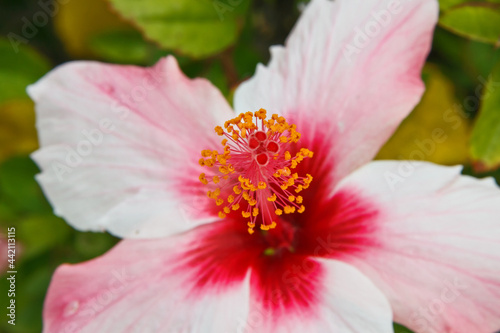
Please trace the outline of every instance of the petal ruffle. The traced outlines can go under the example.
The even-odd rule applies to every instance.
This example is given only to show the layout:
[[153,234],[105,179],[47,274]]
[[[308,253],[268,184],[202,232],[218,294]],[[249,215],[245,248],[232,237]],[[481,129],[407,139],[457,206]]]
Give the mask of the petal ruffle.
[[[371,163],[355,172],[340,183],[335,193],[359,193],[372,207],[376,207],[377,213],[370,216],[370,222],[374,227],[371,232],[372,242],[342,259],[358,268],[378,286],[390,300],[396,321],[417,332],[489,333],[498,330],[500,326],[500,190],[492,179],[480,180],[460,174],[461,167],[444,167],[422,162],[409,161],[399,162],[380,162]],[[333,226],[330,233],[335,234]]]
[[[272,47],[271,60],[267,67],[259,66],[254,77],[240,86],[235,95],[235,110],[241,112],[265,108],[271,113],[282,113],[292,123],[296,123],[302,135],[301,143],[310,148],[326,150],[327,160],[325,165],[333,166],[332,177],[335,183],[355,169],[371,160],[400,123],[418,102],[425,88],[420,78],[421,69],[428,53],[438,13],[438,5],[436,0],[410,1],[403,2],[388,0],[313,0],[305,10],[283,47]],[[319,148],[314,142],[321,141]]]
[[27,90],[36,103],[37,120],[41,149],[32,155],[43,171],[37,178],[57,213],[77,229],[98,231],[107,230],[120,237],[160,237],[183,231],[214,219],[203,208],[208,202],[197,176],[203,171],[197,163],[202,149],[209,149],[218,143],[213,128],[232,116],[232,111],[222,95],[205,79],[190,80],[182,73],[173,56],[159,61],[154,67],[146,68],[100,64],[91,62],[76,62],[60,66]]

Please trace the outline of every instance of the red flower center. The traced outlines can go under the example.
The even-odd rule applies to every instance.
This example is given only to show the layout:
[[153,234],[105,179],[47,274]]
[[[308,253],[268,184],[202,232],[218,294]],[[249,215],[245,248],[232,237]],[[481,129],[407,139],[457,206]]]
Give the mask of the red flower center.
[[223,128],[218,126],[214,129],[218,135],[226,137],[222,140],[223,152],[203,150],[199,164],[212,169],[210,175],[202,173],[199,178],[201,182],[212,187],[206,194],[215,201],[216,205],[222,207],[218,217],[223,218],[232,211],[240,210],[243,217],[248,219],[248,230],[251,235],[258,216],[261,216],[259,227],[263,230],[273,229],[276,225],[276,217],[283,214],[302,213],[306,209],[302,203],[303,199],[298,193],[307,188],[312,180],[312,176],[308,174],[304,177],[292,172],[300,162],[313,156],[313,152],[305,148],[300,149],[293,157],[290,152],[290,146],[298,142],[300,138],[300,133],[296,131],[296,126],[287,124],[285,118],[274,114],[270,119],[266,119],[266,110],[262,109],[254,113],[248,112],[226,122]]

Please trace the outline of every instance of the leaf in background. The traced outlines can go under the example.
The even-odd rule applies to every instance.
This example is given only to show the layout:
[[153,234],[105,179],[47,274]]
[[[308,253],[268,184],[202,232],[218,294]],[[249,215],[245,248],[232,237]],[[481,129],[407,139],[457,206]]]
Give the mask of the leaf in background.
[[402,123],[395,133],[382,148],[377,156],[377,159],[425,160],[444,165],[464,164],[468,161],[467,144],[467,137],[470,130],[469,120],[460,112],[461,104],[457,102],[454,96],[454,86],[436,67],[429,65],[423,70],[426,78],[426,91],[421,101],[414,110]]
[[54,18],[54,23],[55,31],[63,43],[66,50],[70,55],[76,58],[81,58],[96,57],[90,48],[90,41],[94,36],[106,31],[127,30],[125,29],[134,30],[131,26],[125,22],[117,15],[112,12],[108,3],[103,0],[72,0],[60,5],[60,11]]
[[473,67],[474,71],[471,73],[473,78],[476,83],[478,76],[482,76],[483,78],[488,77],[489,73],[491,73],[496,64],[500,61],[500,49],[492,45],[473,41],[468,41],[467,46],[465,50],[464,59],[462,67],[469,67],[467,68]]
[[26,244],[23,256],[27,258],[35,256],[58,245],[62,245],[68,238],[72,230],[72,228],[64,222],[64,220],[53,215],[35,215],[21,220],[16,223],[16,237],[24,244]]
[[249,0],[145,0],[141,1],[131,0],[110,0],[114,7],[127,19],[135,23],[144,33],[146,37],[156,42],[162,47],[198,59],[208,57],[221,51],[234,43],[237,39],[244,14],[249,4]]
[[48,61],[31,48],[22,44],[18,46],[19,52],[15,52],[10,42],[6,39],[0,37],[0,105],[7,101],[12,99],[27,98],[26,90],[26,86],[36,81],[47,72],[50,68]]
[[500,3],[500,0],[439,0],[439,5],[441,10],[444,11],[450,9],[450,8],[461,4],[475,2],[481,2]]
[[119,240],[119,239],[107,233],[81,232],[77,232],[74,240],[72,245],[74,249],[75,249],[79,256],[78,261],[81,261],[83,257],[86,260],[99,256],[103,254],[115,245]]
[[35,118],[33,102],[27,98],[25,99],[13,100],[0,104],[0,162],[11,156],[27,154],[35,150],[38,146],[37,136],[35,126]]
[[217,61],[210,65],[210,66],[203,76],[209,80],[220,90],[223,95],[227,97],[229,93],[229,88],[227,80],[222,65],[220,61]]
[[33,176],[38,173],[38,169],[32,160],[28,157],[15,157],[6,161],[0,165],[0,200],[8,204],[11,209],[20,213],[29,213],[52,212]]
[[118,30],[102,32],[96,35],[91,38],[89,44],[89,49],[102,60],[113,63],[147,65],[152,65],[162,56],[166,55],[166,52],[158,50],[156,46],[144,40],[142,36],[138,31],[132,30]]
[[396,323],[393,324],[394,328],[394,333],[412,333],[412,331],[403,326]]
[[500,35],[500,10],[498,5],[486,3],[480,3],[476,4],[467,4],[455,7],[448,10],[440,17],[439,22],[440,26],[454,33],[466,38],[482,42],[495,44],[499,43]]
[[473,160],[474,169],[478,172],[490,171],[500,167],[500,62],[495,68],[490,76],[486,85],[483,90],[482,102],[479,115],[473,129],[471,137],[470,150],[471,156]]

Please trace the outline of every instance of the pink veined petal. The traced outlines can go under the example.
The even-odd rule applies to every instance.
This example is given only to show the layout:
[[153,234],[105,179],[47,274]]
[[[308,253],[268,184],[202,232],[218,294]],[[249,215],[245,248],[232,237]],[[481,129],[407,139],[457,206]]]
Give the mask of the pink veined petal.
[[44,313],[44,332],[56,333],[67,332],[236,332],[318,332],[392,332],[392,313],[387,299],[369,280],[353,267],[335,260],[311,259],[290,253],[279,256],[263,256],[265,247],[261,238],[251,236],[235,221],[205,225],[181,235],[160,239],[123,241],[102,257],[78,265],[63,265],[55,273],[45,302]]
[[361,332],[393,332],[392,321],[392,313],[390,305],[384,295],[374,286],[372,282],[356,269],[349,265],[335,260],[313,259],[298,256],[292,262],[282,258],[277,258],[275,263],[268,259],[267,265],[263,265],[258,273],[252,275],[251,286],[251,303],[247,321],[242,332],[261,333],[291,333],[311,332],[315,333],[334,332],[356,333]]
[[[46,297],[44,311],[44,332],[50,333],[89,332],[134,332],[141,333],[164,332],[235,332],[240,323],[246,321],[249,304],[249,277],[245,270],[241,271],[236,270],[220,272],[217,266],[207,267],[203,265],[219,257],[209,256],[196,262],[198,250],[205,250],[198,247],[198,238],[203,236],[203,226],[201,231],[195,230],[181,235],[158,239],[142,240],[124,240],[106,254],[96,259],[76,265],[63,265],[56,270]],[[221,260],[220,264],[228,264],[228,261]],[[204,244],[211,248],[216,244]],[[205,279],[208,274],[212,279]],[[205,252],[211,254],[210,249]]]
[[271,61],[267,67],[259,65],[254,77],[240,86],[235,94],[235,108],[238,113],[265,107],[270,113],[282,113],[291,123],[295,123],[302,134],[301,145],[307,145],[321,138],[320,148],[327,151],[326,165],[333,165],[330,184],[334,184],[358,167],[370,161],[399,124],[419,101],[424,89],[420,76],[421,69],[429,51],[434,27],[438,16],[438,3],[434,0],[410,1],[375,0],[313,0],[307,7],[283,47],[271,47]]
[[190,80],[181,72],[175,59],[169,57],[159,61],[154,67],[146,68],[102,64],[93,62],[75,62],[60,66],[27,90],[36,104],[37,124],[41,148],[32,156],[43,171],[37,178],[57,214],[63,217],[76,229],[98,231],[108,230],[119,237],[159,237],[183,231],[214,219],[203,208],[208,203],[203,186],[197,179],[202,170],[198,163],[201,150],[216,146],[218,139],[212,129],[233,114],[224,97],[205,79]]
[[482,180],[460,175],[461,167],[445,167],[423,162],[410,161],[398,162],[381,161],[371,163],[355,172],[340,183],[335,192],[358,192],[379,211],[369,219],[375,226],[372,234],[373,242],[343,260],[355,266],[371,279],[388,297],[394,312],[394,320],[417,332],[490,333],[500,329],[500,190],[491,178]]

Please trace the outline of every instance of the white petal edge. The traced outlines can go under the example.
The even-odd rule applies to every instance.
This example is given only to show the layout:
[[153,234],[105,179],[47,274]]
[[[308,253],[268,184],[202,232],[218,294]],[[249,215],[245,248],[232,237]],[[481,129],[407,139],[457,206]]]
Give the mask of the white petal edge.
[[213,147],[218,142],[213,128],[233,115],[228,103],[217,89],[205,79],[188,79],[180,70],[174,57],[166,57],[150,68],[102,64],[94,62],[73,62],[59,66],[27,90],[36,104],[37,124],[41,148],[31,156],[43,170],[37,179],[54,208],[55,213],[79,230],[102,231],[107,230],[117,236],[125,238],[144,238],[161,237],[181,232],[215,220],[203,208],[208,202],[197,176],[204,170],[197,164],[201,150]]

